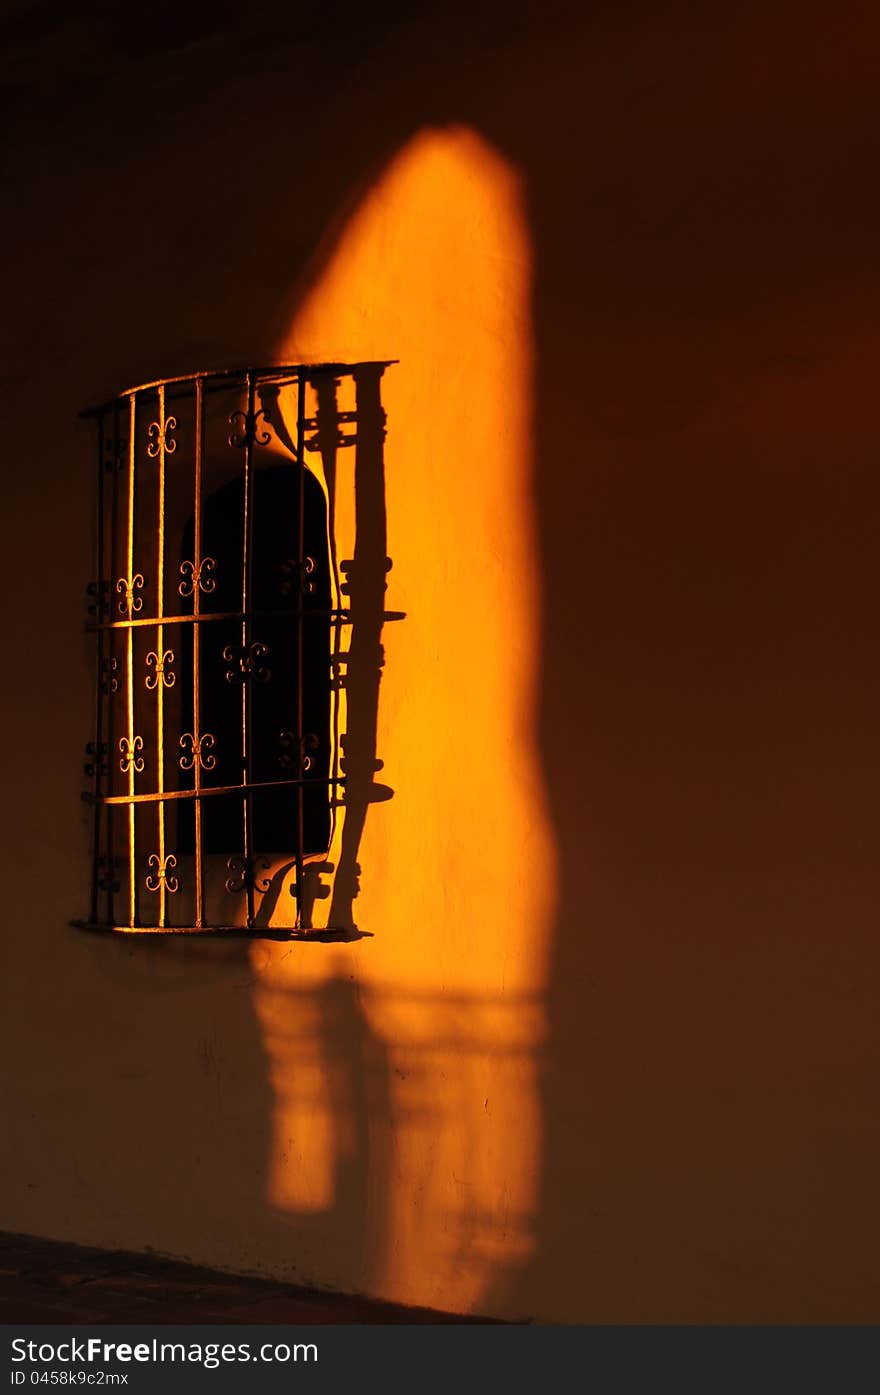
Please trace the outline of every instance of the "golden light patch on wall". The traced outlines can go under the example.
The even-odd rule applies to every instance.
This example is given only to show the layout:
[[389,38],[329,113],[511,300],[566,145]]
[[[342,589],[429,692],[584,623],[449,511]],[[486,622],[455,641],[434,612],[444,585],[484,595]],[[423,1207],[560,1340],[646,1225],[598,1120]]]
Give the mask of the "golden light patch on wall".
[[[422,132],[396,157],[356,211],[303,305],[278,356],[289,361],[397,359],[382,381],[388,421],[385,469],[389,557],[387,608],[406,616],[384,627],[385,664],[379,692],[377,751],[392,798],[370,807],[359,849],[360,893],[354,903],[356,925],[372,937],[346,945],[256,946],[257,1000],[278,1099],[268,1193],[279,1209],[311,1215],[301,1265],[312,1278],[460,1310],[481,1306],[502,1270],[526,1256],[541,1155],[535,1056],[542,1038],[541,994],[555,901],[555,859],[535,741],[540,583],[533,519],[531,261],[520,179],[508,163],[473,132],[456,128]],[[349,1201],[358,1191],[350,1179],[363,1168],[364,1242],[358,1274],[315,1222],[323,1207],[330,1228],[339,1222],[334,1138],[364,1155],[347,1162]],[[387,1075],[387,1089],[358,1093],[367,1121],[352,1129],[350,1090],[320,1086],[321,1060],[358,1080],[365,1052]],[[303,994],[325,995],[330,984],[351,985],[354,1008],[334,1026],[335,1041],[316,1044],[328,1017],[290,1019]],[[345,472],[353,470],[352,452],[339,451],[336,535],[342,559],[354,542],[354,518]],[[328,861],[339,858],[338,833]]]

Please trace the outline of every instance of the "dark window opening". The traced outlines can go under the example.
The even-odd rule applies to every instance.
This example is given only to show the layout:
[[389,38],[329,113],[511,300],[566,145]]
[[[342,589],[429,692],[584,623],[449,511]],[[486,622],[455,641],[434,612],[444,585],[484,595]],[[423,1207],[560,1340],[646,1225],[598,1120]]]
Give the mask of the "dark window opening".
[[[250,782],[260,787],[298,775],[300,730],[303,744],[302,848],[305,855],[326,853],[330,838],[330,574],[326,503],[321,487],[307,468],[304,472],[303,575],[297,575],[300,492],[299,468],[294,462],[256,469],[253,481],[249,611],[254,644],[262,646],[251,670]],[[204,787],[237,785],[245,779],[241,691],[235,672],[241,644],[241,620],[224,618],[202,625],[199,673],[200,727],[212,736],[213,765],[201,775]],[[244,513],[244,486],[239,476],[203,500],[201,555],[212,558],[214,588],[202,597],[202,615],[234,616],[241,604]],[[252,835],[255,854],[292,854],[297,844],[298,797],[295,788],[257,789],[252,797]],[[236,855],[243,844],[241,801],[221,798],[203,801],[203,852]],[[194,730],[194,627],[187,627],[181,643],[182,729]],[[195,851],[194,809],[189,803],[179,809],[177,846],[183,854]],[[181,559],[194,556],[194,518],[190,518],[181,541]],[[298,705],[300,654],[296,611],[301,604],[301,726]]]

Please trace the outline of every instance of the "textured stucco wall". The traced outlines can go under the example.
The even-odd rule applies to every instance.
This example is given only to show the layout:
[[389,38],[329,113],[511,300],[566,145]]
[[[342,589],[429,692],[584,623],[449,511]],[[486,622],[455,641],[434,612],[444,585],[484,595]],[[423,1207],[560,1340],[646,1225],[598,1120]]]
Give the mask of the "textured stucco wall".
[[[268,5],[186,37],[158,10],[124,25],[54,21],[48,7],[19,7],[4,86],[13,137],[6,163],[3,413],[6,639],[4,1086],[0,1225],[46,1235],[167,1253],[448,1307],[561,1320],[878,1320],[873,1244],[878,1163],[875,888],[877,412],[875,12],[868,5],[774,2],[722,12],[688,4],[436,12],[403,21],[389,10],[315,30]],[[386,905],[389,923],[350,947],[259,947],[95,941],[66,927],[85,904],[87,825],[79,810],[80,758],[89,723],[89,673],[81,597],[89,566],[91,453],[76,410],[136,380],[328,344],[337,322],[341,355],[377,331],[376,271],[358,283],[361,266],[381,266],[389,334],[407,344],[389,400],[389,598],[409,619],[387,630],[385,776],[396,797],[370,815],[363,850],[363,907]],[[441,618],[470,585],[458,559],[434,576],[447,511],[415,521],[431,490],[402,473],[424,373],[414,319],[395,306],[420,255],[433,292],[423,341],[440,362],[456,321],[476,372],[456,380],[456,410],[442,391],[413,457],[439,469],[441,427],[452,488],[474,490],[468,551],[485,613],[485,681],[500,686],[475,712],[503,781],[525,771],[537,828],[521,832],[501,788],[465,785],[479,742],[462,765],[462,799],[482,841],[440,845],[420,776],[433,759],[454,802],[448,731],[392,729],[408,700],[407,664],[419,656],[421,599]],[[456,207],[485,210],[468,226],[451,219],[460,274],[431,260],[439,210],[420,241],[395,177],[424,132],[464,132],[486,156],[447,172]],[[485,381],[513,353],[515,444],[494,429]],[[424,877],[401,865],[407,821],[425,828]],[[493,489],[513,514],[488,527]],[[512,587],[519,625],[495,601]],[[448,866],[450,904],[436,914]]]

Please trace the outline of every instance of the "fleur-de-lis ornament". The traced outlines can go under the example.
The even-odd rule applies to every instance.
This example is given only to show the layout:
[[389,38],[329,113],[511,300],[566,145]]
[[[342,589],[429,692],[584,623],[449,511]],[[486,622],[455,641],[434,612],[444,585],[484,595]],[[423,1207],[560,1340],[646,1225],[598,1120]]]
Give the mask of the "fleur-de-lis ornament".
[[163,425],[158,421],[151,423],[148,429],[147,455],[154,459],[163,449],[166,454],[171,454],[177,449],[177,442],[171,435],[177,425],[177,419],[173,416],[168,416],[165,420]]
[[177,860],[174,854],[170,854],[163,859],[154,853],[148,859],[148,866],[154,869],[152,873],[148,873],[145,879],[145,884],[148,891],[157,893],[163,885],[169,893],[176,893],[179,888],[179,878],[168,870],[177,867]]
[[216,579],[208,573],[212,573],[216,565],[215,559],[211,557],[206,557],[201,560],[197,569],[193,561],[186,560],[180,564],[180,571],[182,579],[178,587],[179,594],[184,597],[192,596],[197,586],[203,593],[211,593],[216,588]]
[[136,573],[131,578],[121,577],[116,581],[116,590],[121,596],[118,606],[119,613],[131,617],[142,609],[143,599],[141,595],[135,593],[141,591],[144,586],[144,578],[142,574]]
[[180,767],[185,770],[190,770],[194,768],[197,760],[201,769],[209,770],[216,767],[216,756],[210,753],[215,744],[215,737],[209,732],[196,738],[195,733],[185,733],[179,738],[179,743],[184,752],[179,759]]
[[143,751],[143,738],[136,734],[133,738],[124,737],[119,740],[119,749],[121,753],[120,768],[123,773],[127,773],[132,769],[140,774],[144,768],[144,757],[139,753]]
[[160,681],[168,688],[174,685],[176,676],[171,669],[174,659],[173,650],[164,650],[160,658],[156,651],[152,651],[146,655],[146,666],[154,670],[145,679],[145,686],[151,690],[156,689]]

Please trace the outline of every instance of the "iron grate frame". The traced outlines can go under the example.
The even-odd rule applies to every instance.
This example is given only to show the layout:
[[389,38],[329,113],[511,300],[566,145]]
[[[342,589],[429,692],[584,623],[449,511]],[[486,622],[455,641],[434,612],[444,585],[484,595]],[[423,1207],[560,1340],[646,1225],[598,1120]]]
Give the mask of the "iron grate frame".
[[[382,375],[395,359],[346,363],[301,363],[198,371],[139,384],[79,414],[95,426],[97,450],[94,578],[89,585],[87,631],[94,640],[94,725],[84,767],[91,784],[81,797],[92,810],[89,914],[71,924],[88,931],[147,936],[212,935],[269,938],[338,938],[337,928],[314,929],[304,913],[304,798],[307,790],[325,786],[329,805],[344,806],[346,778],[337,759],[329,762],[326,775],[310,773],[313,737],[303,727],[303,630],[307,615],[322,616],[335,636],[354,620],[340,593],[327,609],[305,611],[310,563],[304,540],[306,453],[357,444],[362,392],[370,401],[366,415],[384,431],[384,412],[376,409]],[[220,612],[202,609],[202,596],[212,589],[214,559],[203,552],[203,523],[206,401],[223,392],[240,404],[228,417],[227,447],[240,452],[243,507],[240,608]],[[299,497],[291,565],[296,598],[295,610],[254,606],[254,482],[259,451],[278,436],[297,467]],[[259,678],[264,647],[255,636],[255,623],[270,615],[295,617],[296,670],[294,731],[280,733],[288,738],[287,773],[267,781],[253,778],[253,685]],[[205,785],[201,774],[211,768],[213,736],[200,730],[202,636],[210,624],[233,623],[241,642],[227,658],[241,682],[241,780]],[[254,837],[254,800],[267,789],[293,795],[293,916],[260,924],[257,903],[266,890]],[[191,451],[194,556],[180,565],[179,595],[192,601],[191,612],[172,613],[165,605],[167,487],[170,466],[187,444]],[[241,847],[226,860],[225,891],[246,897],[243,917],[212,915],[207,907],[203,815],[206,800],[241,801]],[[192,868],[192,915],[184,925],[169,918],[169,900],[180,890],[181,870],[177,852],[169,850],[168,811],[183,800],[192,805],[195,834]],[[185,626],[192,635],[192,732],[177,732],[177,744],[166,739],[165,696],[176,680],[175,654],[165,632],[183,634]],[[135,730],[136,638],[139,631],[156,632],[142,684],[155,701],[155,777],[152,789],[137,788],[144,765],[142,736]],[[137,508],[149,470],[154,470],[156,614],[142,615],[145,565],[135,549]],[[136,810],[155,806],[155,850],[146,855]],[[169,745],[193,781],[186,789],[169,787]],[[280,390],[295,392],[295,428],[291,431],[277,413]],[[353,385],[355,410],[340,410],[337,391],[347,382]],[[192,415],[191,439],[186,443],[177,433],[183,403]],[[113,790],[116,757],[126,788]],[[118,839],[117,817],[122,816],[126,836]],[[318,405],[306,409],[310,391]],[[149,415],[145,438],[139,428]]]

